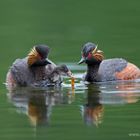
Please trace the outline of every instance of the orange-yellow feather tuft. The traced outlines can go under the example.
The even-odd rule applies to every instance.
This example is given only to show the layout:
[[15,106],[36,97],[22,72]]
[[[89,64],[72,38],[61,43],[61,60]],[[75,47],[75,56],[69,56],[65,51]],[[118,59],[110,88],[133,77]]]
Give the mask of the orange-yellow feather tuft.
[[40,60],[40,55],[39,54],[36,50],[34,46],[33,50],[32,48],[28,55],[28,62],[27,62],[29,66],[36,62],[39,58]]
[[96,51],[93,55],[96,60],[101,61],[104,59],[104,56],[102,51],[98,50],[97,49],[97,53]]

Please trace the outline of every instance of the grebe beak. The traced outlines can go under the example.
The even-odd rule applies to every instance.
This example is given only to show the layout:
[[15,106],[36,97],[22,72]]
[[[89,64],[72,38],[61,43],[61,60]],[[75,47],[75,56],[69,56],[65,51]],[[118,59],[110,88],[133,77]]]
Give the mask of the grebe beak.
[[81,64],[85,62],[85,58],[83,56],[80,61],[79,60],[78,64]]

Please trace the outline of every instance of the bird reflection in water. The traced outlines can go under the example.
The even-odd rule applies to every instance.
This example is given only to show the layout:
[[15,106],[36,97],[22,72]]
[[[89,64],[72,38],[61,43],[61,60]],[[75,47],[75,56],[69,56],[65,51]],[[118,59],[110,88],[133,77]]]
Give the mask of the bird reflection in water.
[[140,82],[132,81],[117,81],[119,82],[115,82],[105,83],[101,85],[100,86],[100,91],[101,91],[100,95],[102,99],[101,98],[101,103],[104,104],[105,104],[122,105],[135,103],[138,102],[140,95]]
[[36,126],[49,125],[50,123],[50,117],[52,114],[52,107],[55,105],[60,104],[64,104],[68,102],[69,100],[69,99],[68,95],[64,96],[63,92],[62,94],[62,89],[61,87],[57,88],[50,88],[46,89],[32,88],[23,88],[19,87],[21,88],[16,88],[8,93],[9,100],[13,103],[16,108],[16,111],[19,113],[26,114],[28,117],[32,125],[36,127]]
[[121,107],[122,105],[129,104],[133,104],[139,101],[140,95],[140,82],[128,81],[130,82],[123,81],[125,82],[109,82],[105,83],[91,84],[87,85],[88,87],[88,88],[85,92],[87,93],[86,104],[82,105],[81,107],[81,111],[84,122],[88,125],[94,125],[98,127],[103,121],[103,119],[105,112],[105,106],[108,105],[113,105]]
[[103,105],[100,102],[100,97],[99,93],[100,93],[99,89],[95,87],[95,86],[91,84],[92,85],[88,85],[87,94],[86,102],[88,102],[82,106],[81,107],[81,111],[84,122],[88,125],[93,125],[98,126],[101,122],[102,124],[102,121],[104,109]]
[[118,95],[121,96],[123,98],[126,103],[134,103],[138,102],[139,98],[138,97],[140,96],[139,92],[140,94],[140,87],[139,89],[140,85],[139,84],[133,83],[128,82],[128,84],[121,84],[117,87],[116,88],[120,90],[118,91],[123,91]]
[[33,95],[29,98],[28,105],[28,116],[31,122],[34,126],[37,126],[39,124],[44,124],[42,125],[46,124],[45,125],[49,123],[49,120],[51,112],[51,108],[53,104],[53,97],[54,96],[50,97],[49,102],[51,102],[50,105],[47,101],[46,97],[42,96],[44,95],[37,96],[39,95]]

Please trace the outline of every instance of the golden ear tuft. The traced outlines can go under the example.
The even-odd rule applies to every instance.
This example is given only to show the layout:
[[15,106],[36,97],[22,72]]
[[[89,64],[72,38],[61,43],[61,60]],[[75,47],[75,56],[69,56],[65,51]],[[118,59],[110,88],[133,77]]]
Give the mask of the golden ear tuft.
[[93,55],[96,60],[101,61],[104,59],[104,56],[102,51],[101,50],[97,50],[97,52]]
[[30,52],[28,55],[28,62],[27,62],[29,66],[36,62],[39,58],[39,55],[34,46],[33,50],[32,48]]
[[92,54],[95,54],[97,52],[98,46],[97,44],[95,48],[92,52]]

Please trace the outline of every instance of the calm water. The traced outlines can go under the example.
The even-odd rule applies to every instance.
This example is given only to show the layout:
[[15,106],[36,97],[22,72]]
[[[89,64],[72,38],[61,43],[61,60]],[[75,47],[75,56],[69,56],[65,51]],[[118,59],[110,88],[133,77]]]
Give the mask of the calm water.
[[[62,87],[56,88],[51,87],[46,89],[38,88],[19,88],[12,90],[6,92],[8,93],[2,95],[1,99],[0,113],[1,111],[0,120],[1,127],[0,132],[0,138],[3,139],[47,139],[51,140],[58,139],[70,140],[79,139],[87,140],[94,139],[140,139],[140,100],[140,80],[125,82],[127,81],[119,82],[115,82],[87,84],[81,81],[82,75],[81,73],[75,72],[76,81],[75,88],[72,88],[70,84],[70,79],[65,78]],[[83,69],[86,67],[78,67],[70,65],[71,69],[75,68],[78,72],[78,68]]]
[[[104,51],[105,58],[122,57],[135,64],[140,67],[140,0],[67,0],[0,0],[0,71],[0,140],[31,140],[35,139],[40,140],[55,140],[59,139],[64,140],[91,140],[95,139],[100,140],[113,140],[124,139],[131,140],[140,139],[140,81],[103,83],[88,85],[81,82],[81,73],[85,73],[85,67],[76,65],[81,56],[81,47],[85,42],[90,41],[98,44],[99,49]],[[8,91],[3,83],[5,80],[5,76],[9,67],[16,58],[22,58],[26,56],[34,44],[47,44],[51,49],[49,56],[49,59],[56,63],[61,62],[71,62],[73,63],[68,65],[76,76],[77,80],[74,89],[71,88],[69,79],[65,78],[65,82],[61,88],[37,89],[25,88],[17,89],[13,91]]]

